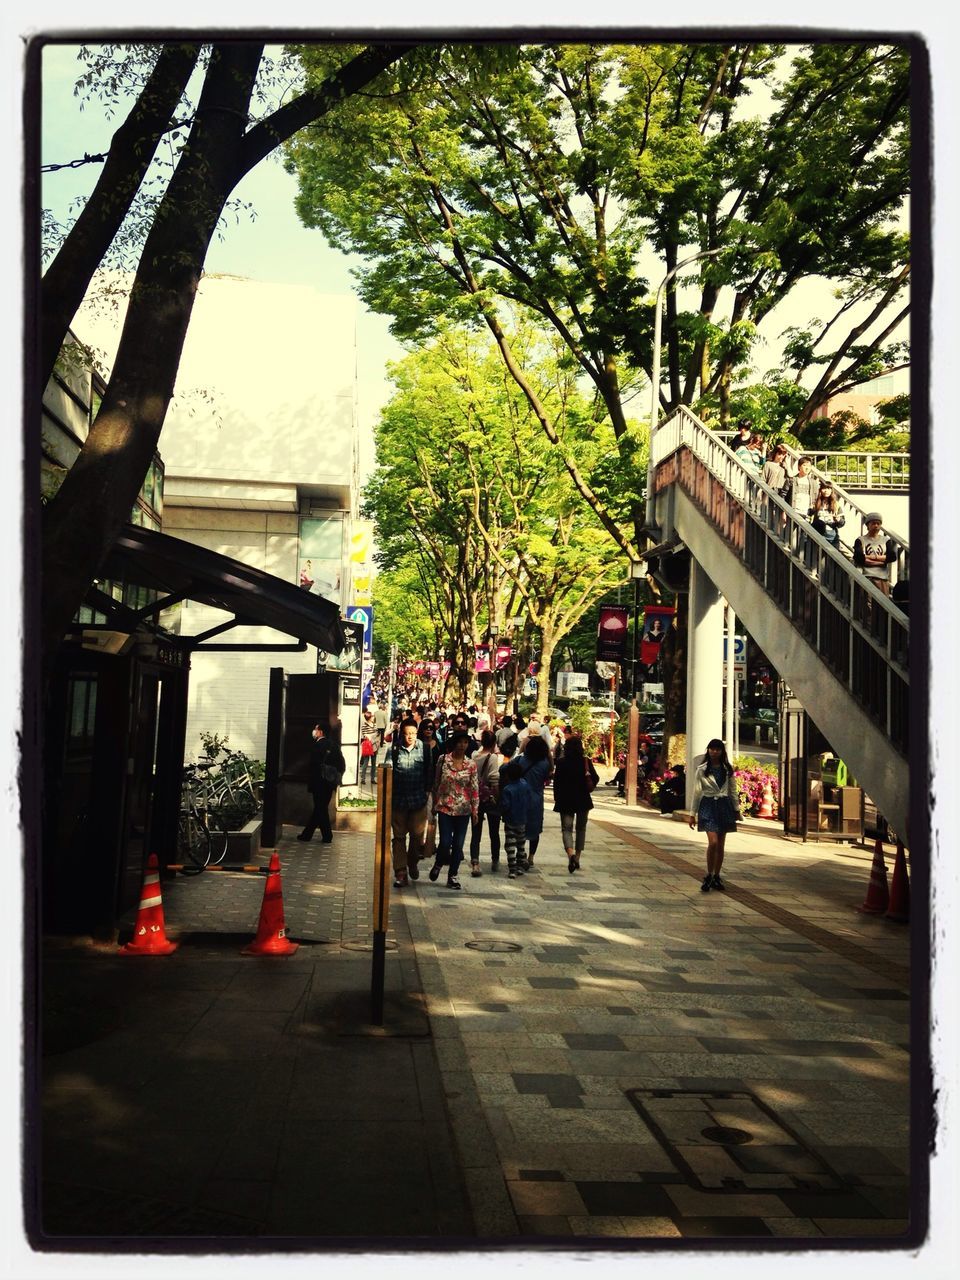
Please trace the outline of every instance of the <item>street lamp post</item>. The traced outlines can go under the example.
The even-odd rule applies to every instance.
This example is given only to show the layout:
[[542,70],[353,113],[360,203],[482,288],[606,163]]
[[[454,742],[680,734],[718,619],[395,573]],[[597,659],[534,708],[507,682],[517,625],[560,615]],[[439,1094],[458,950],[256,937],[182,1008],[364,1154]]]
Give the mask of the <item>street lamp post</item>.
[[646,529],[653,531],[656,527],[654,519],[653,473],[653,442],[659,418],[660,378],[660,362],[663,296],[665,288],[672,278],[683,268],[700,259],[718,255],[722,250],[718,248],[701,251],[684,259],[666,274],[658,287],[655,299],[655,307],[651,375],[651,402],[649,428],[649,445],[645,523]]

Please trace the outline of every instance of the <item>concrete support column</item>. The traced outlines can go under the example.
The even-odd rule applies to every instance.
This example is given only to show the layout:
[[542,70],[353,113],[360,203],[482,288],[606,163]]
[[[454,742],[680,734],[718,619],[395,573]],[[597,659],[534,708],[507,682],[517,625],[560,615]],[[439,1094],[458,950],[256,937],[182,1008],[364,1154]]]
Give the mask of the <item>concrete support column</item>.
[[691,805],[694,781],[694,758],[703,752],[709,739],[722,737],[724,608],[720,592],[694,558],[691,562],[688,613],[686,760],[686,807]]

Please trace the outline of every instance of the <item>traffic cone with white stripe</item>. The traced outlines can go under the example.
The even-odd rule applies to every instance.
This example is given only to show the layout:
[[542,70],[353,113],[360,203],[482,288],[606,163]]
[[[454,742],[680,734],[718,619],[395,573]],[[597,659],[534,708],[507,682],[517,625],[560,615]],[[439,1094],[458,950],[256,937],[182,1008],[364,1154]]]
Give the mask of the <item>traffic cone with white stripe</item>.
[[881,839],[877,837],[875,844],[875,850],[868,890],[864,903],[857,909],[861,912],[871,914],[883,914],[887,909],[889,902],[889,892]]
[[771,782],[768,777],[765,784],[760,808],[758,812],[758,817],[764,819],[775,819],[775,815],[773,806],[774,800]]
[[130,942],[119,948],[120,954],[129,955],[167,955],[176,950],[179,944],[171,941],[166,938],[160,886],[158,860],[156,854],[150,854],[148,860],[142,886],[140,902],[133,937]]
[[285,956],[293,954],[300,944],[289,941],[286,935],[283,907],[280,868],[278,853],[274,850],[271,857],[256,937],[240,954],[249,955]]

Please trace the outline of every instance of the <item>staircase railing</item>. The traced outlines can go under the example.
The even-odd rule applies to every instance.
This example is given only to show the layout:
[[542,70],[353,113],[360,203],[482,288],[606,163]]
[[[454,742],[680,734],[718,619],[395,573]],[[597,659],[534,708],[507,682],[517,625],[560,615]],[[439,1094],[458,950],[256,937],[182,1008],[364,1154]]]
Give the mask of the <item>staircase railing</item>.
[[909,676],[908,671],[909,622],[907,616],[842,554],[817,533],[810,523],[753,473],[747,470],[722,439],[682,406],[660,425],[651,444],[657,496],[676,483],[687,494],[776,605],[787,616],[868,716],[883,730],[898,752],[905,756],[908,749]]
[[[870,488],[871,484],[865,482],[867,477],[880,481],[885,478],[891,482],[882,486],[892,492],[909,490],[909,454],[886,455],[815,451],[798,451],[783,443],[795,470],[800,455],[810,457],[812,464],[810,473],[819,480],[832,482],[844,523],[839,532],[840,543],[852,554],[853,541],[865,530],[865,514],[877,504],[871,499],[869,506],[864,506],[847,493],[847,487]],[[892,578],[909,578],[909,540],[886,524],[880,531],[884,537],[893,539],[899,550],[898,559]],[[735,432],[724,431],[712,433],[728,444]],[[895,483],[896,478],[906,475],[906,482]]]

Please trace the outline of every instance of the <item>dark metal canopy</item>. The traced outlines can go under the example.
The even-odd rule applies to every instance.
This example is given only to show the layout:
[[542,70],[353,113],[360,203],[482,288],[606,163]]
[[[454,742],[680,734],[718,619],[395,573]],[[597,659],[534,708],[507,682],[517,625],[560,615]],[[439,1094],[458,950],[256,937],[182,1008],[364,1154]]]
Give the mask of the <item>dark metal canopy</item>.
[[[112,547],[101,570],[100,578],[121,580],[160,592],[160,599],[134,613],[140,618],[148,617],[177,602],[190,599],[234,614],[233,621],[204,634],[209,636],[239,625],[266,626],[332,653],[340,653],[347,642],[336,603],[310,594],[299,586],[185,540],[134,525],[127,525]],[[192,637],[196,643],[204,637]]]

